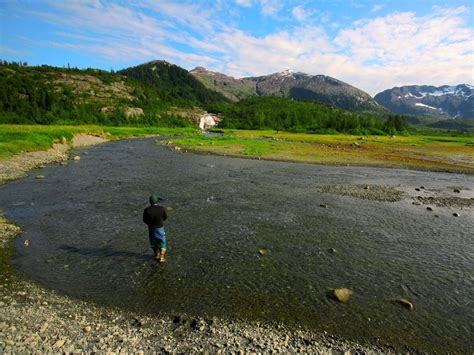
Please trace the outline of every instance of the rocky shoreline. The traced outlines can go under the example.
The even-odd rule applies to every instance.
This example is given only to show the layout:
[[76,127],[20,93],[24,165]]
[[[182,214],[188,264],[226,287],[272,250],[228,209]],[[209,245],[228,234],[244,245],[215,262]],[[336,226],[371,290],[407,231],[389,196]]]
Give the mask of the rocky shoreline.
[[152,352],[175,353],[203,352],[220,353],[227,352],[238,353],[286,352],[323,353],[341,352],[362,353],[371,353],[388,352],[389,348],[362,345],[337,339],[327,334],[316,334],[301,330],[290,330],[283,326],[272,326],[255,323],[249,324],[242,321],[228,321],[217,319],[194,318],[183,315],[168,316],[135,314],[74,299],[40,287],[30,282],[9,276],[0,287],[0,349],[2,353],[34,352],[63,353],[104,352],[148,353]]
[[[145,353],[152,352],[175,353],[181,352],[242,353],[288,352],[323,353],[343,352],[356,353],[387,353],[393,350],[389,345],[363,345],[337,338],[328,334],[299,329],[290,329],[284,325],[275,325],[246,322],[242,320],[206,319],[182,315],[144,315],[104,306],[72,298],[41,286],[16,274],[8,263],[12,250],[12,240],[21,233],[20,228],[10,223],[0,215],[0,269],[4,276],[0,282],[0,353],[35,352],[62,353],[101,352],[128,352]],[[0,184],[25,176],[28,171],[53,162],[64,163],[68,158],[68,144],[64,141],[56,143],[49,151],[25,153],[3,161],[0,176]],[[80,146],[101,143],[105,140],[81,136],[76,146]]]

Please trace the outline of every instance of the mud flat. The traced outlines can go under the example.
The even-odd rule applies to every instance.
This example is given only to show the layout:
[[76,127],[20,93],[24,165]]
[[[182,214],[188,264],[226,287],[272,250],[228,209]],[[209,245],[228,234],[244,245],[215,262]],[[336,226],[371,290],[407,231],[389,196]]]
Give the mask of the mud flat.
[[[7,218],[20,226],[25,232],[14,240],[11,264],[3,264],[8,276],[3,287],[0,326],[2,345],[8,351],[22,348],[42,350],[54,349],[109,350],[215,351],[222,350],[311,352],[333,350],[373,351],[408,350],[469,352],[472,348],[469,331],[471,290],[473,210],[469,202],[473,197],[473,175],[466,175],[377,168],[337,167],[249,160],[182,153],[159,146],[151,139],[136,139],[76,150],[71,153],[82,158],[65,166],[53,165],[33,172],[31,176],[0,187],[0,207]],[[152,262],[140,216],[150,192],[159,193],[170,210],[168,229],[170,240],[169,261],[163,266]],[[466,203],[446,206],[417,202],[418,197],[456,197]],[[328,296],[330,290],[344,286],[354,292],[344,305]],[[405,298],[413,305],[412,310],[397,301]],[[30,348],[25,343],[32,334],[37,334]]]

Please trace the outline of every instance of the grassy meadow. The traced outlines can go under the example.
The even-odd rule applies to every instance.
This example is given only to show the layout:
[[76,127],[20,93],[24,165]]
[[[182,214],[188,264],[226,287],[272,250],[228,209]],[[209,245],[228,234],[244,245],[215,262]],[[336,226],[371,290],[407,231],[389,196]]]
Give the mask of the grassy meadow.
[[240,156],[263,159],[291,161],[335,165],[380,166],[428,170],[474,173],[474,136],[431,136],[417,135],[395,136],[358,136],[343,134],[312,134],[264,131],[225,130],[223,136],[199,136],[179,137],[174,140],[175,144],[187,150],[234,156]]
[[195,128],[133,127],[115,127],[84,125],[78,126],[44,125],[0,125],[0,160],[22,152],[48,149],[55,141],[65,136],[70,143],[74,134],[85,133],[105,137],[111,140],[152,135],[160,135],[173,136],[173,143],[184,150],[205,153],[263,159],[335,165],[375,166],[456,172],[474,173],[474,136],[424,135],[384,136],[379,135],[359,136],[344,134],[314,134],[279,132],[275,131],[219,130],[219,134],[203,135]]
[[197,133],[197,129],[189,128],[142,127],[114,127],[87,125],[75,126],[52,125],[0,125],[0,159],[7,158],[19,153],[38,150],[45,150],[51,147],[55,141],[65,137],[69,143],[71,142],[73,135],[83,133],[100,136],[111,140],[132,137],[137,137],[149,135],[188,135]]

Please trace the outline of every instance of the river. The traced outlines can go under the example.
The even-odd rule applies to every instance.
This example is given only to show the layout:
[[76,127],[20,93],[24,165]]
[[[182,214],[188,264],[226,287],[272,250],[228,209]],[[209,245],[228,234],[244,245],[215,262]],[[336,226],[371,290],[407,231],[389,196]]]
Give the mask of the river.
[[[413,204],[409,194],[452,193],[453,188],[460,188],[460,197],[473,198],[474,176],[470,175],[376,168],[327,166],[243,159],[175,152],[156,144],[153,139],[134,139],[74,150],[82,159],[66,166],[52,165],[21,179],[0,187],[0,208],[8,218],[23,228],[25,233],[15,241],[12,263],[19,273],[45,286],[79,298],[151,314],[180,313],[286,324],[371,343],[392,344],[398,349],[472,352],[474,268],[474,210],[469,207],[432,207],[433,211]],[[158,194],[170,210],[166,226],[170,242],[168,262],[162,266],[154,262],[148,244],[146,227],[140,219],[151,192]],[[359,184],[391,186],[408,194],[402,200],[395,202],[369,200],[320,192],[320,187],[336,184]],[[328,290],[344,286],[355,292],[346,305],[327,297]],[[415,306],[411,311],[394,302],[398,298],[408,298]],[[37,174],[45,175],[45,179],[34,179]],[[414,192],[421,185],[424,191]]]

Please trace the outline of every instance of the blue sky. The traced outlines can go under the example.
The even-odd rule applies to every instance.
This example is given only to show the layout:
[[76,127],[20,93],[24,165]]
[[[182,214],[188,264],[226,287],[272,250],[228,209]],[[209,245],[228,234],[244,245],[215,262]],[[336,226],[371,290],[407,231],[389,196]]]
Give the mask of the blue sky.
[[308,1],[290,0],[197,0],[193,1],[149,0],[112,1],[98,0],[0,0],[0,59],[25,61],[32,65],[45,64],[64,66],[91,67],[115,70],[157,59],[163,59],[188,69],[201,66],[237,77],[263,75],[288,69],[314,74],[330,75],[362,89],[373,95],[385,89],[400,85],[423,84],[440,85],[445,84],[474,83],[474,17],[471,2],[458,0],[442,1],[403,0],[393,1],[331,0]]

